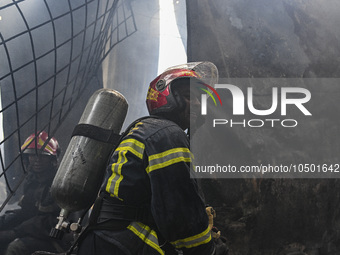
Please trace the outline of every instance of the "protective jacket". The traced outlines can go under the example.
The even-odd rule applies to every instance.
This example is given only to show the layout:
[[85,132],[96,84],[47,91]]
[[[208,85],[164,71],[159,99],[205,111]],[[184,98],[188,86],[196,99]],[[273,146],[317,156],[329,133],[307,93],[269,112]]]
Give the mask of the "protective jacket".
[[[49,178],[38,178],[34,173],[29,173],[25,181],[24,188],[24,194],[19,203],[20,209],[8,211],[2,216],[0,218],[0,232],[8,230],[14,231],[14,236],[13,240],[8,240],[11,246],[11,250],[15,249],[19,249],[16,242],[10,243],[16,238],[18,238],[28,251],[32,252],[43,249],[50,251],[60,251],[64,250],[63,243],[52,239],[49,236],[50,229],[54,226],[60,209],[59,208],[51,196],[49,191],[53,176],[46,176]],[[2,248],[6,247],[8,243],[3,243],[0,241]]]
[[27,235],[39,238],[47,238],[51,227],[54,223],[58,214],[59,208],[52,198],[49,191],[51,180],[47,180],[44,182],[37,180],[33,174],[29,174],[24,185],[24,194],[19,203],[20,209],[8,211],[0,218],[0,230],[5,230],[10,229],[15,231],[17,237],[21,237]]
[[166,242],[176,249],[182,250],[184,254],[212,254],[214,247],[208,225],[208,218],[206,214],[204,201],[200,195],[196,180],[190,177],[190,171],[194,171],[191,165],[193,157],[189,148],[189,140],[185,132],[176,124],[169,120],[149,117],[138,122],[122,140],[112,156],[108,167],[105,181],[101,191],[104,201],[100,211],[98,221],[105,222],[119,217],[117,212],[110,214],[110,206],[114,205],[112,211],[116,210],[117,206],[124,208],[139,208],[140,215],[132,215],[129,210],[122,214],[121,222],[126,222],[125,226],[112,230],[95,230],[95,234],[118,247],[127,254],[166,254],[163,246]]

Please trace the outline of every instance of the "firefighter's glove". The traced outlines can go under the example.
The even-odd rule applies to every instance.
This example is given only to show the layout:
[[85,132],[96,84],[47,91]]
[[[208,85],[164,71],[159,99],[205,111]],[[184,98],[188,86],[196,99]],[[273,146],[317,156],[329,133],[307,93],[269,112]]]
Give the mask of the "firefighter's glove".
[[212,207],[208,206],[210,207],[206,207],[206,211],[209,221],[209,229],[212,230],[213,226],[213,220],[216,216],[216,212],[215,211]]
[[227,244],[227,239],[223,236],[221,236],[221,232],[215,227],[212,227],[211,234],[213,241],[215,245],[215,254],[213,255],[228,255],[228,251],[229,251]]
[[211,230],[211,234],[213,241],[215,245],[215,251],[214,255],[228,255],[228,252],[229,250],[227,246],[227,240],[225,237],[221,236],[221,232],[215,227],[213,225],[213,220],[216,216],[216,212],[213,208],[209,206],[210,207],[206,207],[206,212],[208,216],[209,220],[209,229]]
[[216,227],[212,227],[211,231],[211,235],[213,239],[217,239],[220,238],[221,234],[221,230],[220,232]]
[[0,243],[9,243],[16,238],[15,232],[10,230],[6,231],[0,231]]
[[221,236],[219,238],[215,239],[215,238],[213,239],[215,244],[215,255],[228,255],[229,253],[229,249],[227,245],[227,239],[225,237]]

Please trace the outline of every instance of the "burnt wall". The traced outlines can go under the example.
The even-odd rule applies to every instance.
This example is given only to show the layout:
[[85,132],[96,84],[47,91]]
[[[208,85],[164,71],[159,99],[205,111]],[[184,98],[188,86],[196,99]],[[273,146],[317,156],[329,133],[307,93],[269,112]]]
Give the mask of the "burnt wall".
[[[285,164],[321,162],[328,163],[339,163],[340,159],[339,133],[340,129],[339,113],[340,107],[338,101],[340,90],[337,79],[340,75],[340,32],[338,12],[340,8],[340,3],[336,1],[300,1],[280,0],[276,1],[258,0],[233,0],[223,1],[193,0],[187,2],[188,30],[188,61],[206,60],[215,63],[222,78],[311,78],[317,80],[326,77],[326,85],[317,82],[306,86],[313,96],[308,108],[314,114],[311,118],[303,120],[304,128],[287,129],[281,128],[258,129],[242,128],[228,128],[224,137],[216,137],[212,135],[212,139],[224,139],[227,145],[225,155],[232,162],[251,164],[258,162],[274,164],[278,162]],[[228,239],[232,254],[338,254],[339,215],[340,180],[336,178],[327,179],[265,178],[248,178],[242,179],[213,178],[200,180],[208,203],[216,207],[217,215],[216,224]],[[253,101],[259,106],[271,96],[264,90],[258,89]],[[232,106],[230,101],[225,105]],[[334,78],[332,82],[328,82],[330,78]]]

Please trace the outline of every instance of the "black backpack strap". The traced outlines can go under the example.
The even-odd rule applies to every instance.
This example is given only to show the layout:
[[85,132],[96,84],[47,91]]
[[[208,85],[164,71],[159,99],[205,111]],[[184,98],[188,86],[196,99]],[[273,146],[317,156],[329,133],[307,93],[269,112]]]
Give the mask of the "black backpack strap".
[[114,198],[109,197],[106,193],[102,199],[100,211],[97,217],[97,224],[101,224],[102,222],[111,221],[109,220],[131,222],[136,221],[141,222],[151,227],[155,226],[154,220],[151,213],[150,204],[148,204],[141,206],[126,205]]
[[89,124],[85,124],[81,123],[83,124],[77,124],[74,129],[72,134],[72,138],[74,136],[83,136],[103,142],[111,144],[116,144],[118,140],[119,140],[121,136],[119,134],[115,134],[112,130],[103,128]]

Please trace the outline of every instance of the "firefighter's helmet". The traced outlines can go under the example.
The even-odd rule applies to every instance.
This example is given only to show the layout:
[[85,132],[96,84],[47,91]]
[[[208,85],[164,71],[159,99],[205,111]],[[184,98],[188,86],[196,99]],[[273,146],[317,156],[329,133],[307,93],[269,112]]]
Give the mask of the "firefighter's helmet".
[[34,133],[29,136],[21,147],[21,151],[25,154],[40,154],[58,157],[60,153],[60,149],[58,141],[53,137],[50,138],[48,134],[44,131],[41,132],[35,135]]
[[186,78],[193,78],[200,81],[204,83],[212,86],[217,83],[218,79],[218,71],[216,67],[213,63],[209,62],[192,62],[181,65],[174,66],[167,69],[161,74],[157,77],[151,82],[148,90],[146,102],[148,110],[150,115],[154,115],[173,112],[176,109],[178,109],[181,102],[178,102],[174,94],[172,89],[172,85],[176,80]]

